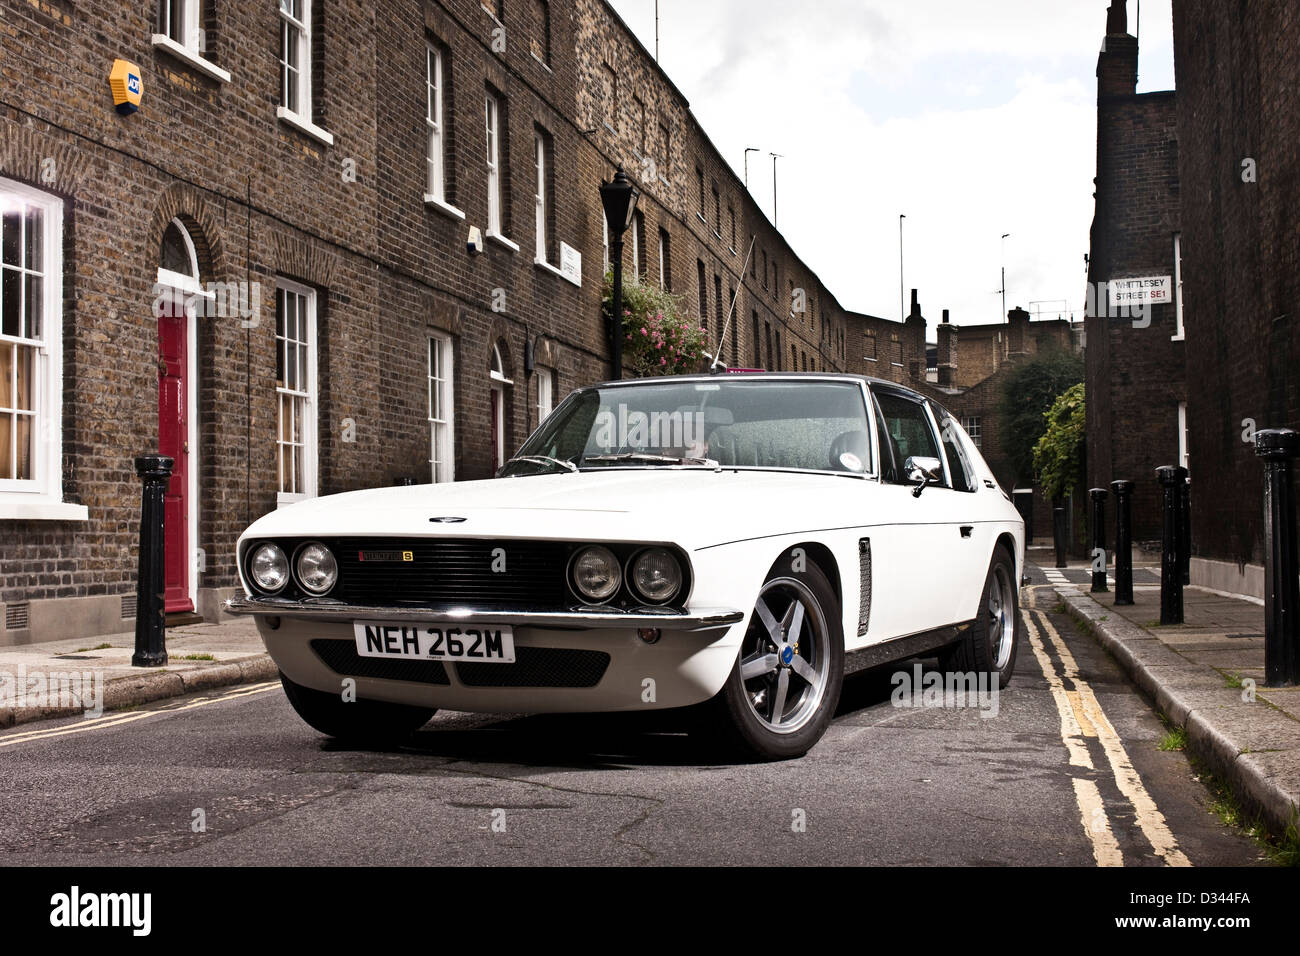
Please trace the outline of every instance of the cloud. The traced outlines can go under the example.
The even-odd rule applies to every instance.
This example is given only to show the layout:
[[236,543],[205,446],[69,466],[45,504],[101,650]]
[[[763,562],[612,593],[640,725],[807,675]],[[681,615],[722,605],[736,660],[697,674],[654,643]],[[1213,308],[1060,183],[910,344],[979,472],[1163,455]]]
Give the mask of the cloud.
[[[942,308],[951,308],[954,323],[992,322],[1000,317],[1001,234],[1006,232],[1007,306],[1062,299],[1081,318],[1095,160],[1095,63],[1105,24],[1106,1],[1001,0],[997,5],[916,0],[909,3],[826,0],[800,5],[764,0],[660,0],[662,65],[686,95],[705,130],[739,174],[746,146],[762,147],[762,157],[750,157],[751,190],[762,208],[772,216],[771,152],[783,154],[778,166],[778,225],[792,246],[847,308],[893,317],[899,314],[898,215],[905,212],[905,283],[918,288],[932,331]],[[653,0],[614,0],[615,7],[651,50],[654,43]],[[1160,15],[1143,12],[1147,31],[1160,29]]]

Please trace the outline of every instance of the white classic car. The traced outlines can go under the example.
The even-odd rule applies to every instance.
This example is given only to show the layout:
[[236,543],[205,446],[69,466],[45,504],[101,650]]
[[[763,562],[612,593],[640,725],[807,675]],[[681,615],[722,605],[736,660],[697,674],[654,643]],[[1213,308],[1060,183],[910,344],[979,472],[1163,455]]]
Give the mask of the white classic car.
[[1012,674],[1018,639],[1018,595],[1024,555],[1024,522],[961,426],[936,402],[896,384],[850,375],[762,373],[631,380],[580,388],[554,411],[493,480],[359,491],[309,500],[268,514],[248,528],[237,545],[244,596],[228,603],[231,612],[253,615],[298,715],[326,735],[363,740],[395,739],[418,729],[440,708],[478,713],[604,712],[700,705],[735,749],[762,760],[801,756],[820,739],[836,709],[844,671],[937,652],[944,666],[1003,685]]

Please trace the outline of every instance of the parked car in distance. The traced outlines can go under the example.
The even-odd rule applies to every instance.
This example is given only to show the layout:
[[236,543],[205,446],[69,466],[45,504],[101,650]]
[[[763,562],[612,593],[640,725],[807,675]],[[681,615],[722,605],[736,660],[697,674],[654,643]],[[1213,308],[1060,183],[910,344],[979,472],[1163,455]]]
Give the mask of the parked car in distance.
[[1018,595],[1024,559],[1024,522],[965,432],[939,403],[897,384],[852,375],[764,373],[614,381],[576,390],[547,418],[493,480],[358,491],[301,502],[260,517],[238,540],[238,564],[245,595],[229,602],[231,612],[254,615],[291,703],[305,721],[324,734],[357,740],[397,739],[421,727],[439,708],[480,713],[606,712],[702,706],[710,726],[750,759],[802,756],[822,737],[835,711],[846,666],[877,665],[937,651],[946,669],[984,675],[999,688],[1012,676],[1018,641]]

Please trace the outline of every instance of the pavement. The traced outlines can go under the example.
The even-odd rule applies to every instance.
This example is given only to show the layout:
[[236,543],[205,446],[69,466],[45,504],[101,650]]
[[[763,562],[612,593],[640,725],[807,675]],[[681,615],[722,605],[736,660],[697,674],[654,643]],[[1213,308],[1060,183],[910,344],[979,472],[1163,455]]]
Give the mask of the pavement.
[[0,648],[0,728],[44,719],[134,707],[150,702],[223,686],[276,679],[279,672],[267,654],[252,619],[237,619],[222,623],[203,623],[167,629],[165,638],[168,660],[164,667],[133,667],[130,661],[134,650],[134,632],[129,632]]
[[1085,562],[1073,562],[1059,570],[1049,549],[1031,548],[1028,558],[1059,596],[1070,614],[1114,657],[1137,687],[1172,726],[1185,730],[1188,750],[1231,787],[1246,813],[1255,817],[1276,837],[1295,830],[1300,812],[1300,687],[1271,688],[1264,685],[1264,607],[1259,603],[1189,586],[1183,588],[1184,624],[1160,626],[1160,565],[1134,556],[1134,605],[1115,607],[1113,569],[1108,569],[1107,592],[1091,593],[1091,567]]

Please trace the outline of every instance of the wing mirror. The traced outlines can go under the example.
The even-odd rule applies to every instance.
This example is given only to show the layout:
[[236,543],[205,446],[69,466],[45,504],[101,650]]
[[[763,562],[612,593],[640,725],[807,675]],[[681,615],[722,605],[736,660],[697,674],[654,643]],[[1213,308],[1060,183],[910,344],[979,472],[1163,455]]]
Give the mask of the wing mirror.
[[919,497],[927,485],[931,483],[938,483],[942,481],[942,463],[940,459],[931,457],[912,456],[906,459],[904,469],[910,481],[919,483],[913,492],[913,497]]

